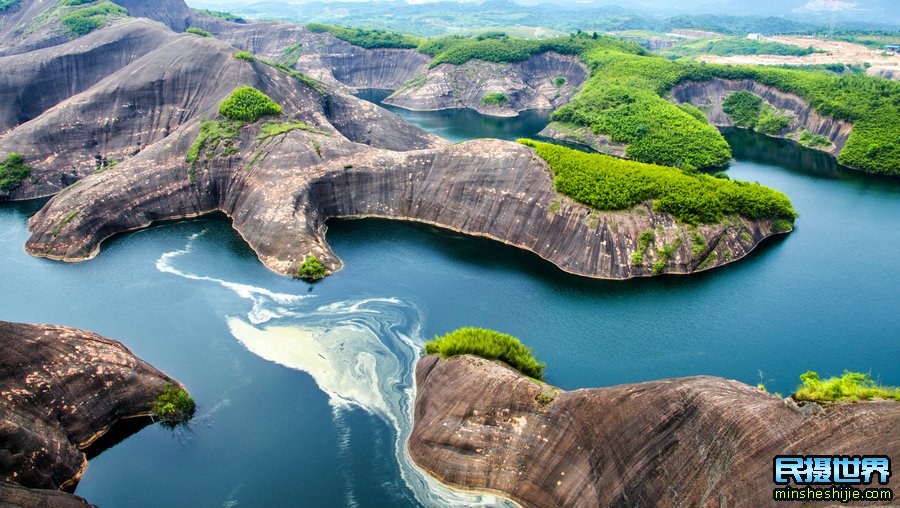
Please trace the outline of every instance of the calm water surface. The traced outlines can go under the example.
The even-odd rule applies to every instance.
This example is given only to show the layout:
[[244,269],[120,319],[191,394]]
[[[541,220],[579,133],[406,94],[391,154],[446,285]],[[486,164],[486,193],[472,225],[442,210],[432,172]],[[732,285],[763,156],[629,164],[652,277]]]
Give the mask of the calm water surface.
[[[801,215],[792,234],[766,244],[746,260],[701,275],[630,281],[590,281],[567,275],[528,252],[430,227],[379,220],[332,221],[327,238],[346,264],[346,269],[314,286],[275,275],[264,268],[223,217],[216,216],[158,226],[107,241],[99,258],[82,264],[65,264],[28,257],[23,251],[27,218],[39,207],[36,203],[0,205],[0,319],[73,325],[119,339],[140,356],[186,384],[199,403],[199,413],[189,429],[174,431],[150,426],[92,460],[77,493],[102,506],[410,506],[450,502],[449,493],[431,485],[410,467],[401,446],[409,426],[412,365],[423,340],[465,325],[491,327],[522,337],[548,365],[547,381],[567,389],[703,374],[722,376],[756,384],[761,378],[771,390],[789,394],[807,368],[828,376],[847,370],[870,371],[884,383],[900,384],[899,312],[900,183],[844,171],[827,156],[746,132],[727,131],[737,159],[729,170],[730,177],[760,182],[788,193]],[[464,132],[455,115],[445,115],[450,132]],[[494,137],[519,137],[519,126],[512,126]]]

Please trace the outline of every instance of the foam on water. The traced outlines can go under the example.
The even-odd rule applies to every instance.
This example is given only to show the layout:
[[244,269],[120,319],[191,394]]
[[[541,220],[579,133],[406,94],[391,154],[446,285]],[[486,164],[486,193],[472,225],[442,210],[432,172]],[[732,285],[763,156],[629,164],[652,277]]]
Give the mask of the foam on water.
[[[192,273],[176,268],[175,261],[191,254],[194,243],[203,232],[190,236],[185,248],[163,254],[155,264],[159,271],[192,280],[214,283],[252,304],[246,315],[225,316],[230,333],[249,351],[270,362],[309,374],[321,390],[328,396],[340,441],[338,445],[341,454],[348,454],[351,446],[350,429],[344,418],[346,412],[360,409],[390,425],[394,430],[394,454],[404,481],[419,502],[427,506],[516,506],[511,502],[493,495],[456,491],[436,481],[414,465],[407,451],[406,443],[412,430],[413,402],[415,398],[414,369],[424,343],[421,334],[423,316],[414,304],[390,297],[327,302],[311,301],[308,296],[280,293],[250,285]],[[354,478],[348,474],[344,479],[346,486],[345,504],[355,507]]]

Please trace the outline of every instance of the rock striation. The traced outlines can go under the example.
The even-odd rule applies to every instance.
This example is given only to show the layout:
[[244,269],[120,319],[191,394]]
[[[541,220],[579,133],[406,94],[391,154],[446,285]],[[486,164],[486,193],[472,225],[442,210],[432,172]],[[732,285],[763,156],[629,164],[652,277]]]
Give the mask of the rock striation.
[[[500,364],[468,355],[442,360],[433,354],[420,360],[416,369],[417,392],[414,411],[414,427],[407,446],[415,463],[444,482],[463,488],[500,492],[525,506],[543,507],[646,506],[771,506],[773,457],[779,454],[863,454],[900,456],[900,404],[890,401],[797,406],[791,399],[783,399],[738,382],[712,377],[690,377],[567,392],[537,383]],[[535,399],[543,392],[555,398],[544,405]],[[900,481],[892,476],[890,486],[896,489]]]
[[674,87],[671,91],[672,100],[679,103],[689,103],[699,108],[705,113],[712,124],[718,126],[731,126],[732,122],[722,108],[723,102],[730,93],[737,91],[748,91],[760,97],[777,109],[790,112],[794,116],[793,123],[778,137],[791,137],[796,140],[804,128],[813,134],[825,136],[832,142],[831,146],[818,148],[835,156],[842,150],[851,133],[853,126],[850,122],[821,115],[806,101],[801,97],[764,85],[752,80],[729,80],[716,78],[708,81],[683,83]]
[[124,420],[149,416],[157,395],[170,383],[177,384],[174,380],[135,356],[121,343],[89,332],[61,326],[23,324],[0,322],[0,344],[4,353],[0,358],[0,477],[4,483],[0,483],[0,501],[33,505],[29,500],[43,498],[50,502],[58,499],[60,504],[81,502],[76,498],[38,490],[22,490],[9,483],[32,489],[56,490],[74,488],[88,463],[84,450]]
[[[533,56],[522,63],[502,64],[476,60],[471,60],[461,65],[442,64],[430,69],[421,70],[383,102],[410,110],[437,110],[459,108],[476,109],[479,113],[497,116],[515,116],[519,111],[555,109],[569,102],[589,75],[587,69],[578,57],[563,55],[553,52],[546,52]],[[508,98],[508,102],[498,105],[482,104],[482,98],[489,94],[502,94]]]
[[[30,87],[33,109],[20,100],[0,107],[6,119],[26,119],[0,137],[0,155],[18,151],[33,171],[22,183],[0,194],[0,199],[21,199],[57,195],[29,221],[32,235],[25,248],[33,255],[75,262],[95,256],[105,238],[162,220],[184,218],[222,210],[233,219],[233,225],[270,269],[290,276],[308,256],[315,256],[334,272],[343,265],[324,240],[329,217],[374,217],[425,222],[502,241],[534,252],[568,272],[589,277],[617,279],[653,275],[651,261],[632,263],[641,231],[655,230],[657,243],[648,246],[649,252],[677,243],[663,270],[668,273],[689,273],[739,260],[773,232],[771,221],[750,221],[737,217],[698,228],[708,247],[698,254],[691,249],[690,233],[670,216],[654,212],[650,202],[622,212],[597,212],[554,192],[549,167],[528,147],[498,140],[478,140],[451,146],[379,107],[350,95],[345,84],[313,86],[257,58],[252,61],[233,58],[238,48],[221,39],[173,33],[159,23],[135,19],[110,26],[73,43],[34,52],[37,58],[12,57],[20,72],[16,86]],[[247,85],[257,88],[283,107],[283,115],[243,126],[227,152],[223,147],[203,149],[197,162],[187,162],[186,156],[199,135],[203,119],[216,119],[218,106],[235,88]],[[273,30],[273,39],[287,43],[298,37],[312,37],[325,45],[316,53],[302,53],[326,62],[343,51],[361,51],[327,34],[311,34],[299,27],[251,23],[233,24],[232,41],[276,59],[278,50],[266,41],[267,28]],[[569,58],[545,53],[519,65],[520,70],[548,86],[549,76],[570,72],[566,86],[575,87],[583,69]],[[404,74],[390,67],[391,58],[368,55],[386,67],[361,72],[347,82],[373,87],[380,79]],[[54,86],[40,71],[47,62],[74,62],[64,68],[64,76],[84,75],[78,85]],[[299,122],[302,127],[266,137],[259,134],[264,121]],[[82,66],[82,53],[112,51],[109,66]],[[131,51],[132,41],[149,40],[141,51]],[[228,23],[209,21],[210,28]]]

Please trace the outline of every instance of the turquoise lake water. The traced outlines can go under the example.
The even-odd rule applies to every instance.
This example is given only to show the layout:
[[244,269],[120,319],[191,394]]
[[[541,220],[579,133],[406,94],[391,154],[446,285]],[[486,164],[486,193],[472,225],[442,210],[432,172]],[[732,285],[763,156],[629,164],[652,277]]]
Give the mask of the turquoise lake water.
[[[746,260],[695,276],[626,281],[592,281],[567,275],[531,253],[427,226],[376,220],[342,220],[329,223],[328,241],[345,262],[345,269],[315,286],[269,273],[221,215],[153,227],[105,242],[101,255],[87,263],[65,264],[30,257],[21,249],[27,238],[26,222],[39,203],[0,204],[0,280],[4,281],[0,319],[73,325],[121,340],[137,354],[187,385],[200,407],[190,428],[172,431],[152,425],[92,459],[77,493],[101,506],[408,506],[477,501],[440,489],[410,466],[402,450],[412,401],[411,372],[421,344],[430,337],[466,325],[490,327],[519,336],[548,364],[547,381],[567,390],[705,373],[756,384],[761,378],[771,390],[789,394],[805,370],[838,375],[845,369],[873,373],[882,383],[900,385],[900,300],[898,296],[900,237],[900,183],[843,170],[823,154],[742,131],[726,131],[737,158],[728,171],[731,177],[760,182],[786,192],[800,214],[794,233],[766,243]],[[431,112],[431,125],[455,117]]]

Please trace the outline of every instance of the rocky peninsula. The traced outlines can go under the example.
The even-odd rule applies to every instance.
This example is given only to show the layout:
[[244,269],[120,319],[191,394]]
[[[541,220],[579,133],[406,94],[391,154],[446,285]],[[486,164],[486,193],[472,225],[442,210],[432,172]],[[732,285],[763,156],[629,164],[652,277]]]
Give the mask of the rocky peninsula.
[[[678,378],[602,388],[565,391],[537,382],[504,365],[469,355],[441,359],[437,354],[421,358],[416,369],[417,390],[414,428],[408,445],[413,461],[442,481],[462,488],[499,492],[526,506],[764,506],[772,504],[772,457],[781,454],[867,454],[897,456],[900,452],[900,404],[889,400],[823,405],[808,402],[805,406],[735,381],[711,377]],[[897,488],[898,480],[892,476],[889,487]]]
[[[4,353],[0,358],[0,451],[0,501],[25,506],[41,505],[78,506],[86,504],[81,499],[58,490],[73,490],[87,466],[86,449],[127,420],[149,423],[152,410],[160,394],[172,386],[180,386],[176,381],[137,357],[121,343],[86,331],[60,326],[0,322],[0,344]],[[131,433],[141,427],[129,426]]]

